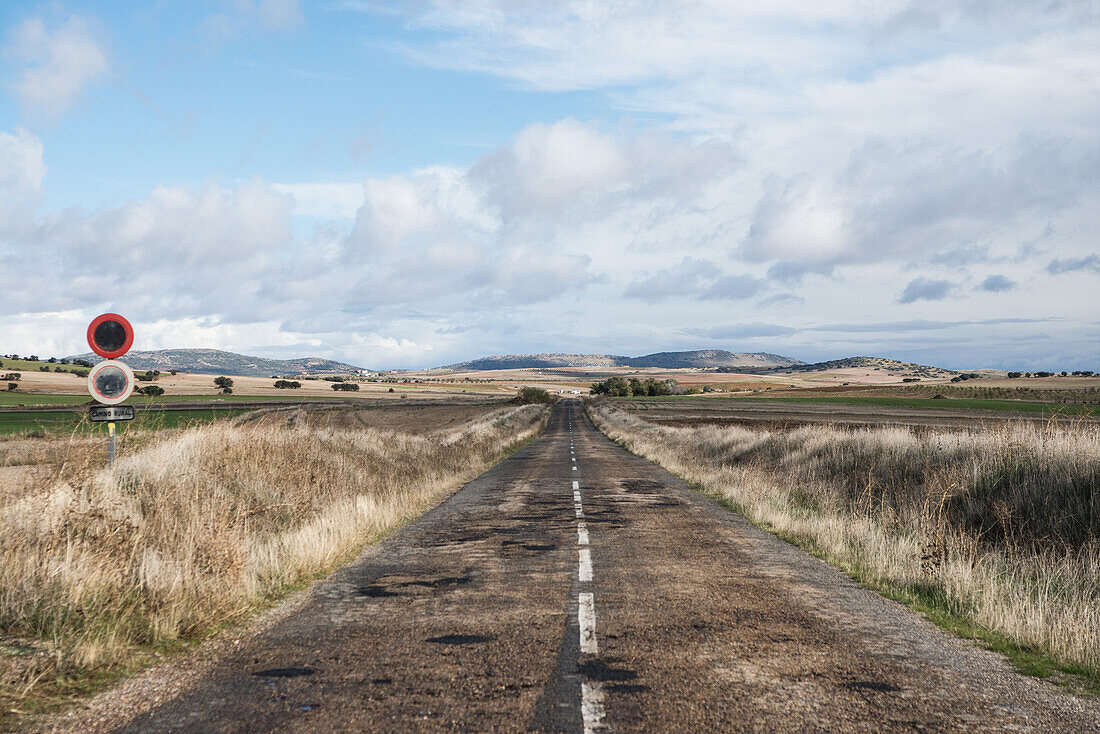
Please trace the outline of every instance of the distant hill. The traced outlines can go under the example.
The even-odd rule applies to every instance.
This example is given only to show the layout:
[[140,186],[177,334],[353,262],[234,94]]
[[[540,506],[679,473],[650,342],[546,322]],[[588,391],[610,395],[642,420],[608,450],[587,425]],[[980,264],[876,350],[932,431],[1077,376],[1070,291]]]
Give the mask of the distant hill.
[[451,365],[446,368],[455,370],[478,371],[510,369],[601,367],[629,367],[638,368],[649,367],[666,369],[681,368],[748,367],[785,367],[801,365],[800,361],[784,356],[767,353],[733,353],[723,350],[697,350],[677,352],[663,352],[636,357],[602,354],[547,353],[516,355],[496,355]]
[[[168,349],[156,351],[131,351],[120,359],[136,370],[153,370],[168,371],[173,369],[192,373],[266,377],[276,375],[288,375],[302,373],[344,373],[357,371],[362,368],[340,362],[312,357],[287,360],[280,360],[249,356],[214,349]],[[97,363],[101,358],[91,353],[74,356]]]
[[818,371],[830,369],[881,369],[893,372],[911,372],[929,376],[950,376],[958,372],[937,367],[906,362],[887,358],[863,356],[852,357],[809,364],[801,364],[790,368],[794,371]]
[[733,353],[723,350],[696,350],[679,352],[663,352],[627,359],[627,366],[635,367],[684,368],[745,367],[785,367],[803,365],[801,361],[792,358],[770,353]]

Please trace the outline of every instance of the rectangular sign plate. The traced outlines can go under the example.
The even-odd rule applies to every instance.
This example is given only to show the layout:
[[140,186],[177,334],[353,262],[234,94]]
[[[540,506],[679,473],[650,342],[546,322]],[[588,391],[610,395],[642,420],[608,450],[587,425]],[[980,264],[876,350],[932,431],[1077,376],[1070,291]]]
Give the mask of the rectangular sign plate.
[[125,421],[133,420],[135,416],[134,406],[128,405],[105,406],[101,405],[89,407],[89,419],[93,422],[102,422]]

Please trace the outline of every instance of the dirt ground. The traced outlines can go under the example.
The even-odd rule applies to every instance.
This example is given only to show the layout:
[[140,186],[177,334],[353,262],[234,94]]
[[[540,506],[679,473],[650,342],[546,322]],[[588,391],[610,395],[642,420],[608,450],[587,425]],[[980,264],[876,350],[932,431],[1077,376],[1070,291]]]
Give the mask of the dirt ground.
[[647,421],[668,426],[750,424],[756,427],[782,428],[800,425],[826,423],[856,427],[889,425],[915,427],[955,428],[978,427],[1008,421],[1029,421],[1048,422],[1052,417],[1043,414],[988,411],[955,410],[943,408],[918,408],[832,403],[810,403],[755,400],[713,400],[697,398],[672,401],[649,401],[631,400],[617,401],[616,406],[637,414]]

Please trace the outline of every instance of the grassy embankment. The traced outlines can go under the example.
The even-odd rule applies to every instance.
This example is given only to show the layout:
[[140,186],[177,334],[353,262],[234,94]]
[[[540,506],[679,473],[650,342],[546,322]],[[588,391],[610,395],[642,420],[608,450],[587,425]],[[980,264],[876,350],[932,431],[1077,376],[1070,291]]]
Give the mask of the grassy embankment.
[[596,424],[613,439],[718,497],[755,523],[823,557],[871,587],[922,612],[938,624],[1007,653],[1021,671],[1051,677],[1084,692],[1100,692],[1100,428],[1089,423],[1071,426],[1010,424],[980,431],[927,431],[918,434],[904,428],[844,429],[812,425],[785,431],[706,426],[677,428],[652,425],[605,402],[589,407]]
[[149,663],[153,654],[208,635],[228,623],[242,620],[271,600],[349,560],[361,547],[428,508],[443,492],[476,475],[543,429],[549,411],[543,405],[504,408],[457,429],[415,435],[368,429],[345,431],[296,425],[262,426],[224,422],[151,438],[133,453],[122,453],[113,472],[103,470],[88,439],[78,440],[34,494],[10,498],[0,511],[0,640],[0,724],[5,711],[47,708]]

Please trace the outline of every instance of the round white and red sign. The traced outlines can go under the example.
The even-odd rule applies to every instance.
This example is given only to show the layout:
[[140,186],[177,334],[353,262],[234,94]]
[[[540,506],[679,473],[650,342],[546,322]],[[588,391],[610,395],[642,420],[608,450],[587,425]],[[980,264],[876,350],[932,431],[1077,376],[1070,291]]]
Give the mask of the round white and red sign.
[[122,356],[131,348],[134,338],[134,331],[129,321],[120,315],[112,313],[105,313],[95,318],[88,327],[87,334],[87,340],[93,352],[102,357],[112,360]]
[[124,363],[109,359],[95,365],[88,374],[88,389],[93,398],[102,404],[111,405],[122,403],[132,394],[135,384],[135,377],[130,367]]

